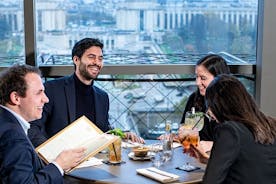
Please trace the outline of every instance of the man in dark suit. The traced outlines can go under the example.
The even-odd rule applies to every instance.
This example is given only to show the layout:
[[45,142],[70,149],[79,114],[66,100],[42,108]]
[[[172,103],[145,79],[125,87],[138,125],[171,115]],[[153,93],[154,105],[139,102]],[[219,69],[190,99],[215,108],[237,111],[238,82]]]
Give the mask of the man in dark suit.
[[[97,78],[103,66],[103,44],[98,39],[90,38],[84,38],[75,44],[72,50],[72,58],[74,65],[75,71],[73,75],[60,78],[55,80],[49,81],[45,83],[45,92],[49,99],[49,103],[44,106],[42,118],[33,123],[29,131],[29,137],[34,145],[36,147],[77,119],[83,115],[87,117],[104,132],[108,131],[111,128],[108,120],[109,103],[109,99],[106,92],[93,85],[93,80]],[[127,136],[134,141],[143,143],[145,141],[133,133],[127,133]]]
[[28,122],[36,119],[40,119],[42,115],[42,111],[44,104],[48,102],[48,99],[44,92],[44,87],[40,76],[40,72],[37,68],[26,65],[15,65],[4,71],[0,75],[0,156],[0,183],[5,183],[9,184],[14,183],[20,184],[21,183],[52,183],[54,184],[63,183],[63,175],[64,171],[75,166],[80,162],[84,155],[84,148],[75,149],[63,151],[53,162],[45,166],[44,165],[36,153],[30,141],[27,136],[27,132],[30,125]]

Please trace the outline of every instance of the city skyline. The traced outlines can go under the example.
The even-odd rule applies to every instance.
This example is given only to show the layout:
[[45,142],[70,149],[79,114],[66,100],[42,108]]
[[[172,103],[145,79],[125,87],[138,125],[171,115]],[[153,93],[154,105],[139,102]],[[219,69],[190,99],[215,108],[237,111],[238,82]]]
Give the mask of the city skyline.
[[[231,0],[223,1],[204,1],[200,0],[180,1],[169,0],[143,1],[115,0],[97,1],[86,1],[87,5],[82,1],[65,0],[56,1],[50,1],[40,0],[36,2],[36,25],[37,35],[36,40],[38,61],[42,64],[71,64],[70,51],[75,42],[84,37],[96,37],[102,40],[105,46],[104,50],[107,59],[106,62],[110,64],[137,62],[141,60],[140,64],[155,64],[176,63],[187,62],[181,58],[198,54],[202,54],[210,52],[219,53],[227,53],[235,56],[250,63],[254,60],[253,50],[254,40],[256,36],[256,22],[257,12],[256,1],[252,0],[248,1]],[[3,16],[11,27],[13,34],[23,34],[23,20],[22,11],[14,11],[14,5],[10,9],[5,7],[2,12]],[[239,49],[240,43],[228,36],[229,33],[238,35],[242,26],[251,26],[252,31],[239,40],[249,45]],[[226,28],[218,30],[213,29],[209,24],[214,24],[215,21],[218,24],[225,24]],[[221,34],[222,41],[219,45],[211,39],[217,35]],[[202,23],[207,22],[205,26],[200,29],[193,26],[194,22],[199,22],[199,27]],[[13,1],[3,1],[7,4]],[[227,28],[227,25],[237,27]],[[201,38],[204,41],[199,41],[197,37]],[[18,9],[22,8],[19,3]]]

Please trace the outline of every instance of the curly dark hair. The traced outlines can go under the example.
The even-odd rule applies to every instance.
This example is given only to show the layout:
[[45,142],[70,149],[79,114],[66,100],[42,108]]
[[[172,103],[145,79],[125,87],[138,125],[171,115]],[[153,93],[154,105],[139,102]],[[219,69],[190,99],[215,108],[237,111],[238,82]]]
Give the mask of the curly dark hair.
[[0,75],[0,104],[3,105],[10,102],[10,94],[14,91],[16,91],[20,96],[25,97],[26,95],[27,85],[25,80],[25,76],[29,73],[35,73],[41,76],[41,73],[39,69],[35,67],[28,65],[24,65],[16,64],[1,72]]

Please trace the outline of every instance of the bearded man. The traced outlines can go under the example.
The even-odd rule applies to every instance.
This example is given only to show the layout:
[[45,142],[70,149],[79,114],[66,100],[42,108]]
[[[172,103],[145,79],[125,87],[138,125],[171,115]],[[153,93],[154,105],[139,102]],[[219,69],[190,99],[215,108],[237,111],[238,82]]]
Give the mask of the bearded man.
[[[108,120],[109,102],[108,94],[101,89],[93,85],[94,79],[96,79],[103,67],[103,44],[99,39],[91,38],[84,38],[75,44],[72,50],[72,58],[74,65],[75,71],[72,75],[48,81],[44,84],[46,93],[50,102],[44,105],[42,118],[31,124],[31,128],[29,130],[28,135],[34,146],[36,147],[80,117],[84,115],[94,123],[99,128],[104,132],[108,131],[111,128]],[[136,142],[144,143],[143,139],[130,132],[125,135]]]

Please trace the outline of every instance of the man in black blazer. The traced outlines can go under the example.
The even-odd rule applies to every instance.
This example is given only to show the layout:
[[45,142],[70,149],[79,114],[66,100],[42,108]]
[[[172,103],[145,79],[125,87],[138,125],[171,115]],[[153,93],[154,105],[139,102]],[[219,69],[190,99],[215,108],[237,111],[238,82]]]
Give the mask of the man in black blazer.
[[[45,92],[49,99],[49,103],[45,104],[42,117],[41,119],[32,124],[28,134],[34,146],[38,146],[59,131],[83,115],[87,117],[104,132],[108,131],[111,128],[108,120],[109,103],[109,99],[106,92],[93,85],[93,81],[97,78],[103,66],[103,44],[98,39],[90,38],[84,38],[75,44],[72,50],[72,58],[74,65],[75,71],[73,75],[60,78],[55,80],[49,81],[45,83]],[[133,133],[126,134],[134,141],[143,143],[145,141]]]
[[41,118],[44,104],[48,102],[48,99],[44,92],[44,87],[40,76],[40,72],[37,68],[26,65],[15,65],[4,71],[0,75],[0,156],[0,183],[5,183],[9,184],[14,183],[20,184],[21,183],[52,183],[54,184],[63,183],[63,175],[64,171],[75,166],[80,162],[84,155],[84,148],[75,149],[63,151],[53,162],[45,166],[36,153],[30,141],[27,136],[27,132],[30,125],[28,122]]

